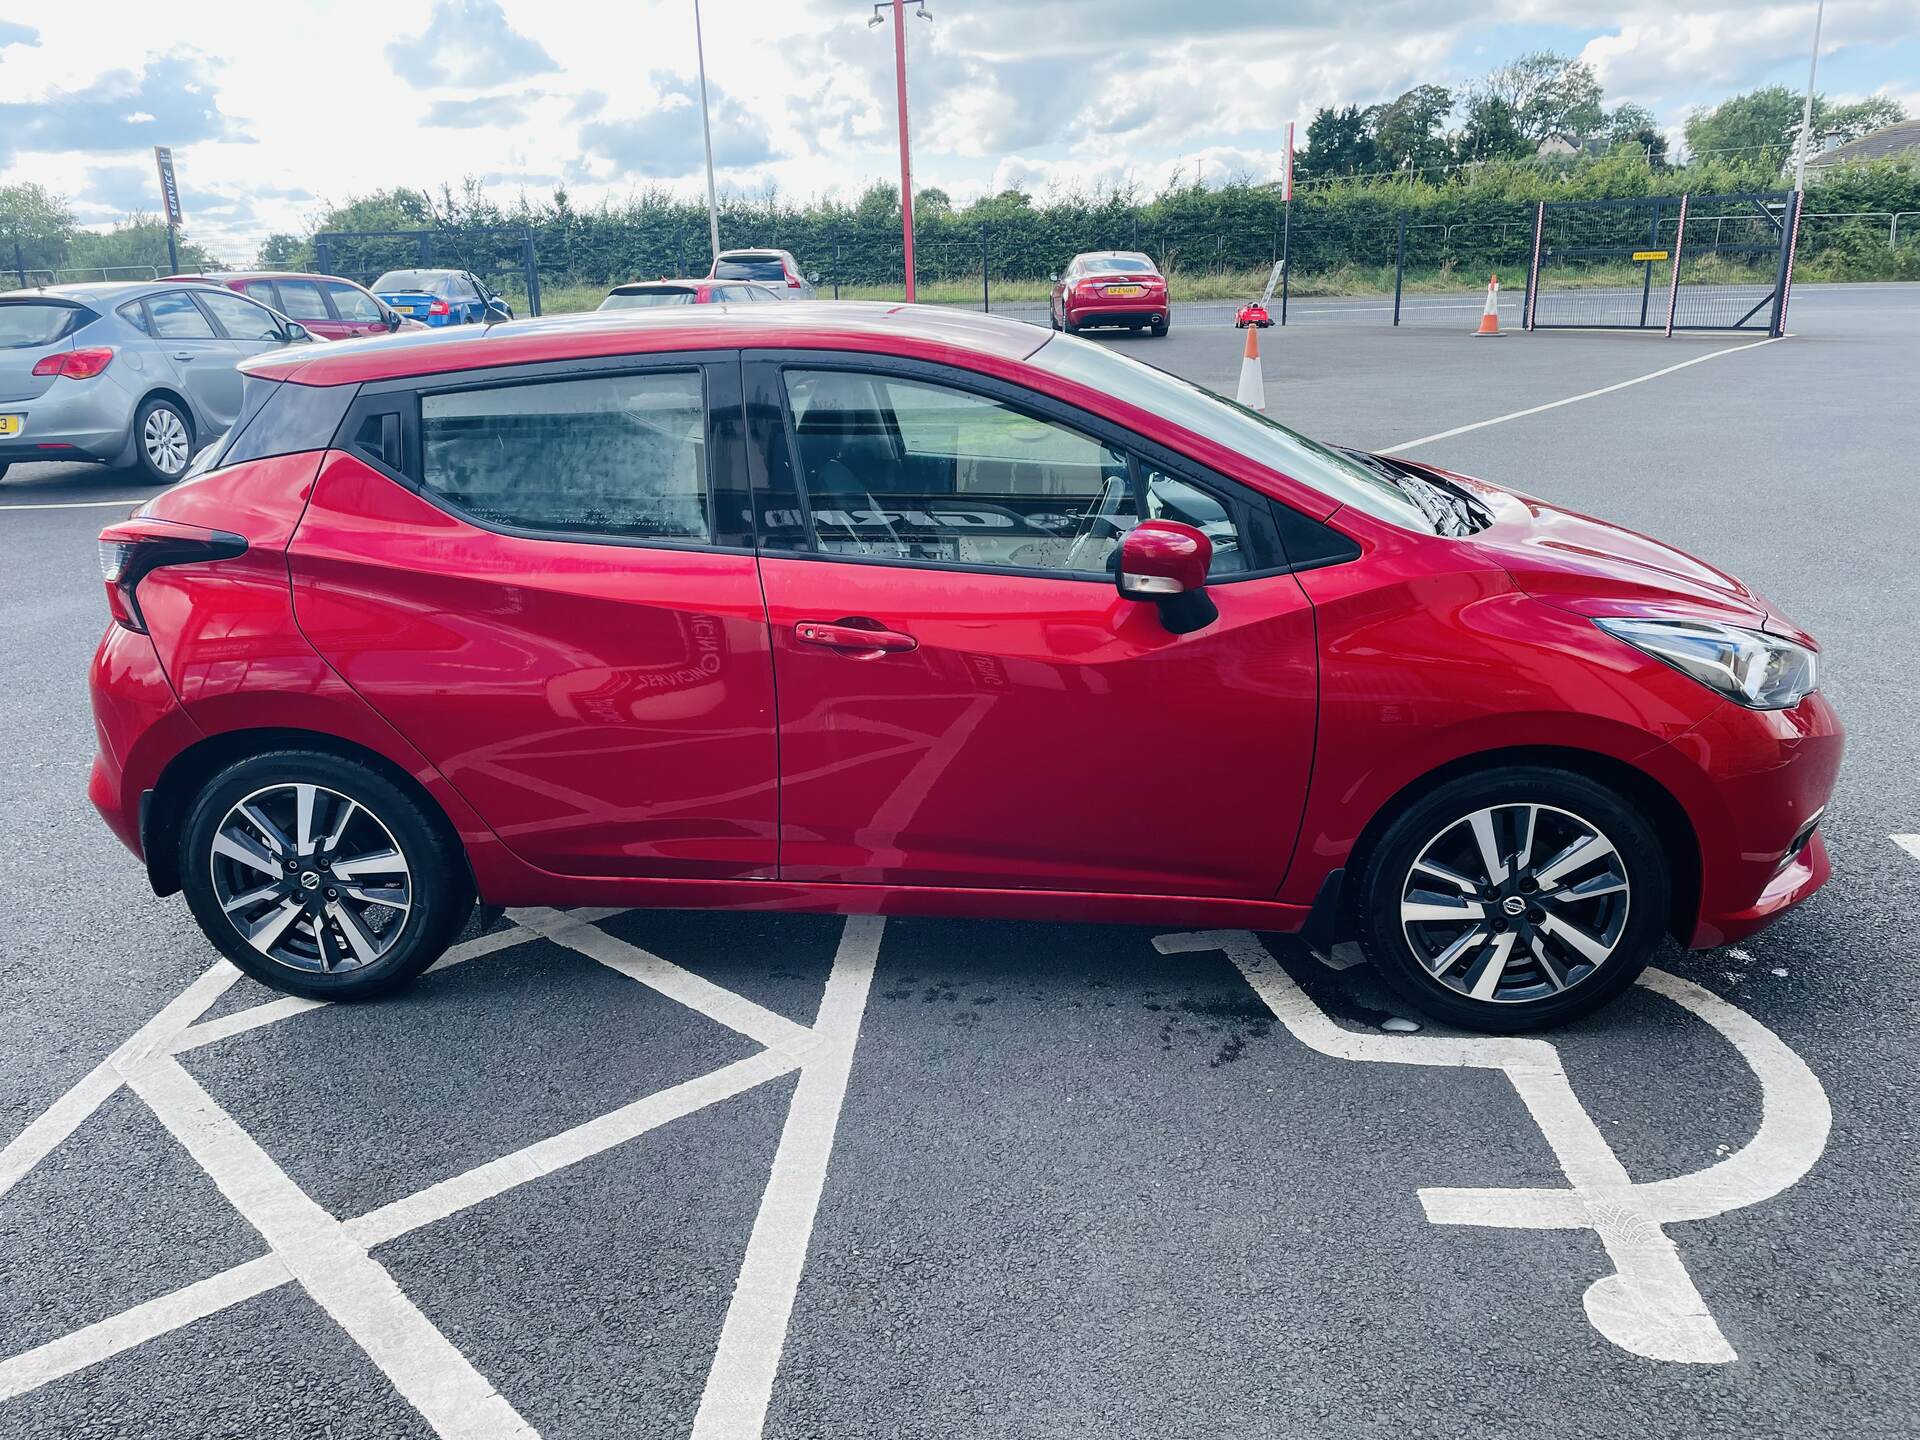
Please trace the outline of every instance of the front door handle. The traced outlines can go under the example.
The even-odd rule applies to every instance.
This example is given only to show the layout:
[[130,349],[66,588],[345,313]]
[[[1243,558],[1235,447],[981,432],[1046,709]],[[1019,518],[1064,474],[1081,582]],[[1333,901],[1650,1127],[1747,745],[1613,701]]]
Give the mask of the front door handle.
[[875,622],[858,617],[832,622],[802,620],[794,625],[795,638],[800,642],[843,651],[865,657],[874,657],[885,654],[910,652],[917,648],[917,639],[911,635],[882,628]]
[[196,358],[196,352],[192,351],[172,352],[172,358],[182,361],[190,361]]

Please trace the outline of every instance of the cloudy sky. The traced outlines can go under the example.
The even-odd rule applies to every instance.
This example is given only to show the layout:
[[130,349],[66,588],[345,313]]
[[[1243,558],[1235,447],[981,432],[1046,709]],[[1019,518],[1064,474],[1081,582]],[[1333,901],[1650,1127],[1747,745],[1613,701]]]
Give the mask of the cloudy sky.
[[[344,0],[309,3],[0,0],[0,181],[37,180],[68,196],[89,225],[159,206],[150,146],[173,144],[191,234],[230,261],[244,260],[270,230],[298,230],[320,203],[391,185],[431,186],[473,175],[504,199],[565,183],[580,205],[657,184],[697,194],[701,161],[691,0],[634,0],[615,6],[564,0]],[[1743,0],[1617,0],[1609,7],[1549,0],[928,0],[932,23],[908,18],[917,185],[939,184],[961,201],[986,189],[1134,181],[1151,190],[1173,173],[1274,175],[1288,119],[1304,123],[1321,104],[1384,101],[1417,82],[1461,83],[1526,49],[1551,48],[1589,59],[1613,101],[1635,99],[1676,131],[1689,108],[1762,83],[1803,86],[1814,5]],[[729,190],[853,196],[868,180],[896,175],[891,35],[859,0],[704,0],[716,163]],[[1831,0],[1823,43],[1821,88],[1839,99],[1889,93],[1920,114],[1920,0]]]

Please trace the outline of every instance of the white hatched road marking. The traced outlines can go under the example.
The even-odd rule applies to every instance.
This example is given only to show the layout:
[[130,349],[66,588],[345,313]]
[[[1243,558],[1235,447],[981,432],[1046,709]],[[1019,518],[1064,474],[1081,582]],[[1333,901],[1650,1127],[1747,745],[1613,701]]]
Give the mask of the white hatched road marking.
[[0,1151],[0,1196],[39,1163],[124,1083],[146,1104],[272,1248],[257,1258],[0,1361],[0,1401],[26,1393],[294,1281],[307,1290],[441,1436],[532,1437],[536,1432],[408,1298],[369,1250],[797,1069],[801,1074],[702,1403],[716,1415],[714,1436],[759,1435],[817,1207],[885,922],[873,916],[848,920],[814,1027],[802,1026],[596,928],[618,909],[508,912],[516,928],[475,938],[447,952],[435,969],[541,937],[565,944],[721,1023],[763,1042],[760,1053],[645,1097],[343,1223],[312,1201],[173,1056],[323,1007],[327,1002],[282,997],[209,1022],[199,1019],[240,975],[223,959]]
[[1802,1178],[1824,1150],[1832,1115],[1823,1087],[1802,1060],[1758,1020],[1695,984],[1654,968],[1638,982],[1693,1013],[1724,1036],[1754,1072],[1762,1085],[1762,1121],[1748,1145],[1704,1171],[1646,1184],[1635,1184],[1574,1092],[1551,1041],[1511,1037],[1410,1037],[1347,1030],[1325,1015],[1249,931],[1217,931],[1161,936],[1154,943],[1164,954],[1223,950],[1294,1038],[1321,1054],[1354,1061],[1498,1069],[1505,1073],[1547,1139],[1572,1187],[1566,1190],[1422,1189],[1418,1195],[1431,1223],[1526,1228],[1587,1228],[1597,1232],[1616,1271],[1591,1284],[1582,1300],[1590,1323],[1612,1342],[1634,1354],[1679,1363],[1726,1363],[1737,1359],[1662,1225],[1700,1219],[1768,1199]]
[[1920,860],[1920,834],[1896,834],[1889,837],[1896,844],[1916,860]]

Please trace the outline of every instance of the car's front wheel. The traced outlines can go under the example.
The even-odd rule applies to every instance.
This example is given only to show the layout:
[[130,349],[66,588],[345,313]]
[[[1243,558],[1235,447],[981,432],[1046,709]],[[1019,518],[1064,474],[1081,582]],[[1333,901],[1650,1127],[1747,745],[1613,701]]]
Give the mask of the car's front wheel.
[[181,838],[180,871],[188,904],[209,939],[235,964],[261,982],[298,995],[331,1000],[369,998],[413,980],[445,950],[471,913],[474,895],[456,844],[400,786],[364,763],[324,753],[289,750],[252,757],[228,766],[205,785],[191,807]]
[[1587,776],[1553,768],[1518,766],[1461,777],[1419,798],[1387,828],[1361,865],[1358,894],[1360,944],[1384,983],[1409,1004],[1445,1024],[1507,1034],[1563,1023],[1591,1012],[1620,994],[1645,967],[1666,926],[1671,886],[1660,840],[1644,817],[1625,798]]

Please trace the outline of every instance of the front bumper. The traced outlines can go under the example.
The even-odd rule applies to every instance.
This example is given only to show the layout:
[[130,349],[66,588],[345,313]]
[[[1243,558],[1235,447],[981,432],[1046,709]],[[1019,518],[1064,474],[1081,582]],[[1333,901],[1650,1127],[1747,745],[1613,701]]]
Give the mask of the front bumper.
[[1789,710],[1756,712],[1728,703],[1647,761],[1687,810],[1701,848],[1699,909],[1682,941],[1696,949],[1728,944],[1751,935],[1812,894],[1829,877],[1831,867],[1818,825],[1834,787],[1845,744],[1844,727],[1823,694],[1816,692]]

